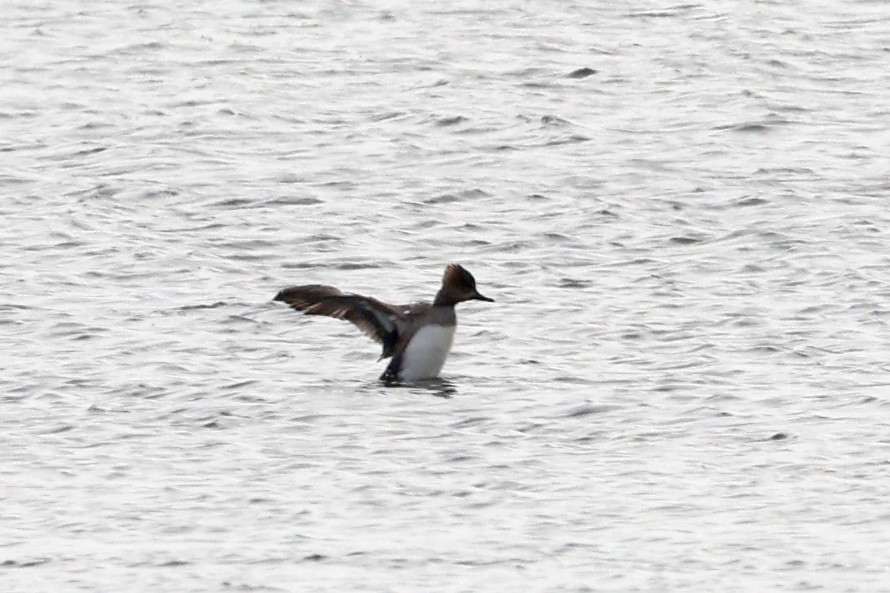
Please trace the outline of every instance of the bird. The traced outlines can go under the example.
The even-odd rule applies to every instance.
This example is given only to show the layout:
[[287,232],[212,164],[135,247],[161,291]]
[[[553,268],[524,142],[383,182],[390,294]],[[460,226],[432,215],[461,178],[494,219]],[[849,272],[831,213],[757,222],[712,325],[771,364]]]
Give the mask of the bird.
[[464,301],[477,300],[494,303],[494,299],[482,295],[476,288],[476,281],[472,274],[459,264],[446,265],[441,286],[432,303],[418,303],[401,306],[385,303],[374,298],[345,292],[328,285],[312,285],[294,286],[280,290],[273,300],[285,303],[294,309],[308,315],[321,315],[349,321],[382,346],[382,353],[378,361],[392,358],[379,380],[389,384],[421,381],[438,378],[451,348],[456,327],[455,305]]

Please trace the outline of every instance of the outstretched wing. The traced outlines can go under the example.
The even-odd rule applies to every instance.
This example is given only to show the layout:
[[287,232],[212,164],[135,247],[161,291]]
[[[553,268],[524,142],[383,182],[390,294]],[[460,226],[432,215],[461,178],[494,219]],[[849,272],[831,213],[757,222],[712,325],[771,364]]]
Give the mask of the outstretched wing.
[[334,287],[321,285],[307,285],[287,288],[280,291],[273,300],[286,303],[296,310],[308,315],[321,315],[349,321],[358,327],[367,335],[384,346],[381,358],[387,358],[393,355],[399,332],[398,321],[405,316],[401,309],[372,298],[343,292]]

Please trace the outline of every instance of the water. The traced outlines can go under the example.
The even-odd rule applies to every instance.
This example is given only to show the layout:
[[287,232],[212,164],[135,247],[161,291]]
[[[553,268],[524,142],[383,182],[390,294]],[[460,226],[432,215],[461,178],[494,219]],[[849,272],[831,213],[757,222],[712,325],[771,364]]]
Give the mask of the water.
[[[655,4],[327,2],[77,3],[8,2],[4,8],[0,79],[0,446],[0,579],[3,591],[617,591],[888,590],[890,428],[888,177],[890,141],[890,9],[882,2]],[[392,389],[379,385],[378,347],[345,322],[301,317],[270,300],[283,285],[320,282],[399,303],[430,298],[447,261],[464,263],[497,304],[469,303],[459,307],[460,326],[443,385]]]

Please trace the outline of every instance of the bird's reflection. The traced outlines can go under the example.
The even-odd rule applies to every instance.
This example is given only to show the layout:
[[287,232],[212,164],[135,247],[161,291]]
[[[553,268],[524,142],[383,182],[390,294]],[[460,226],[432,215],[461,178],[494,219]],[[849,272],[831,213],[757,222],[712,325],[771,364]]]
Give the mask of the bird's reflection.
[[454,396],[459,392],[456,384],[449,380],[441,378],[430,379],[408,382],[403,382],[382,380],[372,383],[366,384],[364,391],[377,391],[381,385],[386,388],[407,389],[413,390],[420,395],[429,395],[435,397],[446,398],[450,398]]

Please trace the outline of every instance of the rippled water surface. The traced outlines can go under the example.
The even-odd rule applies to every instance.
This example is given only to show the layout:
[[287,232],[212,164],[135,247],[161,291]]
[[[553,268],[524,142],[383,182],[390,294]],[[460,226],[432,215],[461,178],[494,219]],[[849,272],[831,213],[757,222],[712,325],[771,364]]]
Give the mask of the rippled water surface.
[[[671,4],[648,2],[68,2],[6,2],[0,44],[0,479],[0,588],[9,592],[60,591],[865,591],[890,590],[890,283],[890,9],[885,2],[850,1]],[[323,283],[394,302],[431,298],[447,261],[463,262],[497,304],[469,303],[459,307],[460,329],[441,384],[387,389],[377,381],[379,348],[346,322],[301,316],[270,300],[283,285]]]

